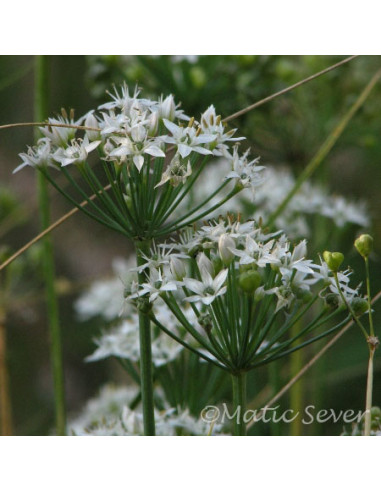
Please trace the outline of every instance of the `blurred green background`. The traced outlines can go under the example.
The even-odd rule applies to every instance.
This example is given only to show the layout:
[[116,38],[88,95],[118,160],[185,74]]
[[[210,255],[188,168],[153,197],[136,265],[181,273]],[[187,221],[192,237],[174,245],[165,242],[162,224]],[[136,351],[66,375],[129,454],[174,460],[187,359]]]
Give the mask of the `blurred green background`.
[[[74,108],[78,117],[108,99],[104,92],[125,81],[133,88],[137,83],[145,97],[173,94],[186,113],[196,117],[211,104],[225,117],[342,59],[338,56],[124,56],[51,56],[50,61],[50,112],[53,116],[63,108]],[[297,177],[380,66],[381,57],[363,56],[232,121],[231,125],[247,138],[247,144],[264,165],[288,166]],[[115,361],[87,364],[82,360],[93,350],[92,338],[102,326],[96,322],[78,324],[72,305],[83,287],[96,278],[110,274],[112,259],[117,256],[125,257],[130,249],[126,240],[78,214],[54,232],[54,237],[62,320],[66,387],[69,413],[74,413],[106,381],[127,382],[127,377]],[[13,415],[13,431],[19,435],[50,434],[54,421],[52,386],[42,284],[39,272],[39,252],[37,247],[13,275],[19,279],[6,297],[7,358]],[[371,233],[375,236],[375,252],[372,258],[372,293],[381,289],[381,193],[381,89],[378,83],[312,180],[328,187],[331,192],[366,200],[372,221]],[[33,130],[27,127],[0,131],[0,246],[17,249],[39,232],[34,172],[30,169],[13,176],[11,171],[21,162],[17,155],[33,142]],[[367,350],[358,329],[353,328],[317,363],[324,369],[310,372],[304,377],[303,393],[304,405],[314,404],[318,392],[321,408],[361,410],[364,406]],[[0,56],[0,124],[33,121],[33,57]],[[347,234],[346,261],[355,269],[354,284],[363,278],[362,265],[352,246],[355,230]],[[343,425],[331,423],[323,426],[306,426],[300,431],[304,434],[340,434]],[[381,365],[378,352],[375,361],[374,403],[381,406]],[[70,209],[64,199],[51,190],[53,220]],[[263,389],[267,376],[265,372],[256,375],[251,387],[253,397]],[[290,375],[287,364],[279,368],[281,382],[286,382]],[[261,424],[254,432],[266,434],[273,431]],[[313,345],[304,356],[305,361],[319,349]],[[380,308],[376,305],[376,330],[380,325]],[[280,403],[282,408],[289,408],[287,395]],[[327,244],[324,249],[333,249],[333,245]]]

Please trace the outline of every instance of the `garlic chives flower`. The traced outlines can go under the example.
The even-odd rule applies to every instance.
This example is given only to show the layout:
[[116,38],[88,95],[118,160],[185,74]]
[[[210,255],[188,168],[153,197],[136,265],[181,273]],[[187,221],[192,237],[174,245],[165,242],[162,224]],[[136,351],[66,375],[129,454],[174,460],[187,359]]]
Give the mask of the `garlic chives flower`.
[[[321,271],[325,269],[307,258],[307,244],[305,239],[293,246],[284,234],[264,234],[252,220],[245,223],[222,218],[217,222],[211,222],[196,230],[187,229],[178,242],[164,246],[173,250],[168,254],[184,254],[189,256],[180,262],[189,264],[188,274],[184,276],[185,267],[182,263],[180,276],[175,269],[164,265],[156,272],[157,278],[152,277],[153,268],[146,276],[147,280],[141,284],[139,293],[149,295],[150,302],[165,302],[193,341],[192,348],[202,357],[231,372],[246,371],[287,354],[295,340],[289,330],[313,303],[321,303],[320,311],[315,320],[307,322],[308,330],[299,335],[307,335],[331,317],[327,302],[321,302],[336,291],[328,271],[328,284]],[[198,317],[196,323],[189,320],[181,312],[190,305]],[[250,314],[256,305],[260,307],[262,303],[266,304],[264,317],[254,317]],[[345,271],[340,278],[347,296],[355,295],[355,290],[346,285],[347,275]],[[152,321],[171,336],[171,330],[156,320],[152,313]],[[297,348],[314,341],[314,336],[306,341],[298,340]],[[341,312],[339,301],[334,308]],[[264,334],[270,340],[264,345]],[[319,336],[332,332],[331,328]],[[133,294],[132,301],[138,297]],[[176,341],[182,342],[177,336]]]
[[181,127],[166,119],[162,120],[167,129],[171,132],[172,136],[167,136],[163,138],[166,143],[175,144],[178,152],[183,159],[189,156],[191,152],[196,152],[205,155],[211,154],[213,152],[201,145],[214,141],[216,137],[213,135],[201,134],[203,133],[198,134],[198,131],[193,126]]
[[33,147],[29,147],[27,153],[20,153],[19,155],[24,162],[14,169],[13,173],[15,173],[27,166],[36,168],[49,166],[52,167],[57,168],[57,166],[53,160],[50,141],[46,138],[42,138],[38,140],[37,145]]
[[232,169],[225,177],[225,179],[236,179],[237,185],[242,188],[250,188],[254,192],[255,188],[261,184],[264,179],[260,174],[264,167],[262,166],[257,166],[259,158],[254,159],[250,161],[248,160],[249,150],[247,150],[241,157],[238,153],[238,148],[237,145],[234,149],[233,156],[231,156],[231,161]]
[[94,150],[101,144],[101,140],[94,141],[90,143],[87,134],[84,139],[72,140],[70,144],[65,148],[59,148],[53,155],[53,159],[61,164],[62,167],[64,167],[71,164],[78,165],[85,163],[87,159],[89,154]]

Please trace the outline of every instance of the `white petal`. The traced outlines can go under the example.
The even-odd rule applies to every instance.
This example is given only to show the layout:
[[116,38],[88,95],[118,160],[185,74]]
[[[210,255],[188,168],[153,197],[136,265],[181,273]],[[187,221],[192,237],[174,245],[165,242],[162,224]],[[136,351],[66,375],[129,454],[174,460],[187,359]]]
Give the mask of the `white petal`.
[[157,157],[165,157],[165,153],[158,147],[153,145],[146,148],[145,147],[144,153]]
[[139,171],[140,172],[142,167],[144,163],[144,157],[141,155],[136,155],[133,157],[133,161],[135,165]]

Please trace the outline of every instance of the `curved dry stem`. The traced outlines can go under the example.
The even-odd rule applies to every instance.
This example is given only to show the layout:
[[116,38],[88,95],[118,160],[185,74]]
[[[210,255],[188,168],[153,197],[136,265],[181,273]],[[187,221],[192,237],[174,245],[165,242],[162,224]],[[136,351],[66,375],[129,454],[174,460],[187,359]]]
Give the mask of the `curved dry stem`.
[[278,97],[315,79],[341,66],[358,57],[360,55],[353,55],[339,62],[296,83],[261,100],[231,115],[227,117],[221,121],[227,122],[240,116]]

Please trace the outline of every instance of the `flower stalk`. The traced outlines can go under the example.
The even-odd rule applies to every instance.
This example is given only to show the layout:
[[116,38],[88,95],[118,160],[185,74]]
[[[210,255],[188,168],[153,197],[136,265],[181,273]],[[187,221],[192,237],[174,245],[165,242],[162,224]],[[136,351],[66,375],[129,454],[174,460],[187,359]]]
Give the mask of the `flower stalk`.
[[[66,419],[65,398],[61,340],[57,295],[55,289],[55,274],[53,244],[50,236],[45,236],[43,240],[43,263],[48,321],[50,333],[50,343],[51,361],[53,373],[55,409],[56,431],[58,435],[66,435]],[[35,117],[37,121],[42,120],[47,116],[48,74],[48,60],[47,56],[36,56],[35,63]],[[42,231],[50,226],[50,213],[48,189],[46,179],[42,173],[38,173],[37,177],[40,220]],[[38,137],[38,129],[36,132],[36,140]]]
[[371,412],[372,404],[373,382],[373,360],[376,347],[369,342],[369,356],[367,377],[366,400],[365,421],[364,436],[370,436],[371,426]]
[[[149,316],[141,306],[139,313],[139,330],[140,352],[140,379],[143,410],[144,434],[148,436],[155,436],[154,402],[153,397],[153,371],[152,358],[151,335],[151,324]],[[142,255],[147,255],[150,251],[150,240],[136,242],[137,267],[143,265],[146,261]],[[144,281],[144,273],[137,273],[139,282]]]
[[233,403],[234,415],[234,436],[245,436],[246,434],[245,411],[246,413],[246,388],[247,372],[241,372],[237,374],[232,374]]

